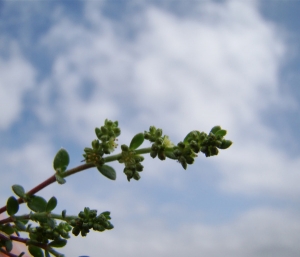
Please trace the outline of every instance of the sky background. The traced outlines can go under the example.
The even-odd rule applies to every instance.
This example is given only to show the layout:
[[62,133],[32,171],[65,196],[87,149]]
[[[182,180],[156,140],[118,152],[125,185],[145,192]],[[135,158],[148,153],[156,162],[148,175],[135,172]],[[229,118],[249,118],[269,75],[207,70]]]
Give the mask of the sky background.
[[299,87],[300,49],[300,1],[233,1],[143,1],[98,1],[0,1],[0,200],[3,205],[12,194],[11,185],[20,183],[27,191],[53,174],[52,162],[57,151],[63,146],[71,156],[70,168],[80,165],[84,148],[95,138],[94,129],[103,125],[105,119],[118,120],[122,131],[118,144],[128,144],[134,135],[149,129],[151,125],[162,128],[174,143],[179,143],[191,129],[207,132],[215,125],[220,125],[229,132],[226,137],[234,142],[232,147],[211,158],[200,155],[194,164],[184,171],[180,164],[170,160],[162,161],[146,156],[140,180],[128,182],[123,172],[123,166],[117,163],[111,164],[117,170],[117,181],[109,181],[95,169],[90,169],[67,178],[67,183],[63,185],[53,184],[38,194],[48,199],[54,195],[58,198],[57,214],[66,209],[68,214],[76,214],[87,206],[100,212],[110,210],[114,230],[101,233],[92,232],[85,238],[73,237],[62,251],[67,256],[116,256],[131,257],[144,256],[235,257],[300,256],[300,180],[299,111],[300,91]]

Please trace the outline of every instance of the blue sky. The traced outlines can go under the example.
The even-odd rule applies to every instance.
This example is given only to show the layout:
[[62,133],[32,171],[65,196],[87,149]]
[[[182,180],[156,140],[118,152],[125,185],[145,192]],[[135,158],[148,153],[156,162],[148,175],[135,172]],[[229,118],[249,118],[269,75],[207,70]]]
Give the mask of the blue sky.
[[300,223],[299,214],[300,179],[299,116],[299,68],[300,64],[299,1],[227,1],[0,1],[0,133],[1,137],[0,160],[0,199],[3,204],[12,193],[9,185],[20,184],[28,190],[53,174],[52,159],[61,146],[68,150],[71,158],[70,168],[81,164],[83,150],[94,138],[94,128],[102,125],[105,119],[118,120],[122,132],[118,144],[128,143],[135,134],[147,130],[152,125],[162,128],[174,143],[180,142],[190,130],[208,131],[216,124],[228,130],[228,136],[234,143],[231,148],[212,158],[201,156],[185,172],[178,163],[169,160],[162,162],[149,156],[145,158],[141,181],[128,183],[119,163],[113,164],[117,172],[117,180],[112,182],[99,174],[94,168],[68,178],[65,185],[51,185],[39,194],[46,198],[58,196],[57,212],[67,209],[68,214],[76,214],[86,206],[101,211],[110,210],[115,229],[102,233],[92,233],[86,238],[72,238],[64,250],[66,256],[88,255],[97,257],[100,252],[103,256],[228,256],[299,256]]

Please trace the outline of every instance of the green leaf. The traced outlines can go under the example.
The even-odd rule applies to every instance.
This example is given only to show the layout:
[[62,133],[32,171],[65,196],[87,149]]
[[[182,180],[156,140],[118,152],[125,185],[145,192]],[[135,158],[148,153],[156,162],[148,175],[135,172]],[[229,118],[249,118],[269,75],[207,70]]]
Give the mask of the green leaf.
[[18,196],[21,198],[24,198],[25,196],[25,192],[24,188],[20,185],[13,185],[12,188],[13,192]]
[[167,158],[168,156],[168,158],[176,160],[177,159],[173,151],[172,152],[170,151],[166,151],[165,154]]
[[42,197],[33,195],[32,197],[31,195],[29,202],[27,204],[28,208],[35,212],[44,212],[46,211],[47,201],[43,198]]
[[48,202],[46,208],[46,212],[50,212],[56,208],[57,204],[57,199],[53,196]]
[[131,141],[129,148],[133,150],[137,149],[144,141],[144,133],[139,133],[135,135]]
[[217,131],[221,130],[221,127],[220,126],[215,126],[211,129],[210,133],[211,131],[214,135]]
[[215,134],[215,136],[219,136],[224,137],[227,133],[227,131],[225,130],[219,129],[221,130],[218,130]]
[[2,231],[7,234],[10,235],[14,233],[15,232],[13,228],[12,228],[10,224],[5,224],[5,225],[1,227],[1,231]]
[[194,139],[194,137],[198,134],[195,134],[199,131],[192,131],[188,133],[185,137],[183,141],[186,145],[190,140]]
[[64,149],[62,147],[57,153],[54,159],[53,164],[54,170],[57,171],[62,172],[66,170],[70,160],[68,152]]
[[18,200],[14,197],[12,196],[8,198],[7,203],[7,212],[9,216],[11,216],[17,213],[19,209],[19,205]]
[[103,166],[97,166],[97,168],[101,174],[108,178],[112,180],[116,180],[116,173],[114,169],[110,166],[106,165],[101,165]]
[[232,144],[232,141],[228,140],[223,140],[222,143],[218,148],[221,149],[225,149],[229,148]]
[[44,254],[42,250],[41,249],[41,248],[31,245],[30,246],[29,244],[28,249],[31,255],[33,255],[35,257],[44,257]]
[[55,248],[59,248],[63,247],[67,244],[67,240],[63,239],[58,239],[56,240],[55,240],[48,244],[48,246],[54,247]]
[[55,219],[49,218],[48,217],[47,222],[48,226],[52,229],[54,229],[56,227],[56,223]]
[[66,180],[62,177],[57,174],[55,174],[56,182],[57,180],[58,184],[62,184],[66,183]]
[[10,236],[4,232],[2,231],[0,231],[1,239],[0,242],[3,242],[1,241],[2,239],[5,240],[9,240],[10,238]]
[[5,247],[7,252],[10,252],[12,250],[13,246],[12,241],[10,240],[6,240],[5,243]]
[[22,222],[18,220],[17,220],[14,222],[18,230],[23,231],[27,230],[26,229],[26,227],[23,222]]

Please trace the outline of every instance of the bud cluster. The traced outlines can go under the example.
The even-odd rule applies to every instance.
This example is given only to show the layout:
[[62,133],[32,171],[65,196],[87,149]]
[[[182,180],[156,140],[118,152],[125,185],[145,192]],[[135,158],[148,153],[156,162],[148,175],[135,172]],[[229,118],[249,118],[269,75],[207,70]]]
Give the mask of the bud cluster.
[[225,140],[223,137],[228,133],[219,126],[213,127],[208,135],[206,133],[197,131],[191,131],[185,138],[183,142],[179,142],[175,147],[167,136],[162,136],[162,129],[157,129],[153,126],[151,126],[148,132],[144,131],[144,137],[151,142],[153,142],[150,153],[151,157],[155,158],[157,156],[161,160],[165,160],[167,156],[168,158],[177,160],[181,164],[184,169],[186,169],[188,164],[190,165],[193,164],[195,158],[200,151],[207,157],[213,156],[218,154],[218,149],[226,149],[233,143],[229,140]]
[[144,159],[144,157],[136,154],[135,150],[129,148],[127,145],[123,144],[121,147],[122,151],[121,155],[118,160],[120,164],[121,163],[124,163],[125,165],[124,172],[127,177],[128,182],[129,180],[133,178],[133,179],[138,180],[140,179],[140,175],[139,172],[142,172],[144,167],[143,166],[141,163]]
[[108,221],[111,219],[110,214],[110,212],[104,212],[97,216],[97,210],[91,210],[87,207],[77,215],[79,218],[74,219],[70,221],[70,225],[73,226],[72,233],[76,236],[78,236],[81,232],[81,236],[85,236],[90,232],[90,228],[91,229],[102,232],[105,230],[109,230],[113,228],[113,225]]
[[61,222],[57,227],[56,222],[54,219],[46,219],[46,222],[39,222],[40,226],[35,227],[31,227],[31,224],[28,225],[26,230],[29,234],[30,239],[37,242],[42,243],[48,243],[50,239],[51,240],[58,241],[62,241],[63,239],[62,238],[68,239],[70,237],[68,232],[72,229],[70,225],[69,224],[65,222]]
[[222,129],[220,126],[214,126],[208,135],[206,133],[197,131],[193,131],[188,134],[184,140],[185,144],[189,144],[195,153],[197,153],[200,151],[205,154],[206,157],[217,155],[219,152],[218,148],[219,149],[226,149],[231,146],[232,142],[223,138],[227,133],[227,131]]
[[110,120],[105,119],[105,125],[95,129],[95,133],[97,137],[97,139],[93,140],[91,144],[93,148],[85,148],[84,151],[85,152],[83,155],[85,159],[86,163],[92,163],[96,165],[96,166],[100,166],[104,164],[103,158],[102,158],[104,154],[109,154],[113,152],[118,145],[117,146],[116,140],[117,142],[117,137],[121,134],[121,130],[118,126],[118,121],[113,122]]
[[162,129],[156,129],[156,127],[152,126],[151,126],[148,133],[146,130],[144,133],[144,138],[148,140],[153,143],[151,147],[150,156],[153,158],[157,157],[156,156],[161,160],[165,160],[166,158],[165,150],[169,147],[173,147],[173,145],[169,140],[167,136],[162,136],[163,132]]

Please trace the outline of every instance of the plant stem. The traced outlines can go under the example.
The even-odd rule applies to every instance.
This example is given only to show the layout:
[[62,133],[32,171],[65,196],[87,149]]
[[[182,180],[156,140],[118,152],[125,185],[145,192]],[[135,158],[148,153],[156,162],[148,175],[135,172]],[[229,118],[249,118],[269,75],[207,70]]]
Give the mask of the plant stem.
[[[44,188],[53,183],[57,181],[56,180],[55,175],[52,175],[52,176],[32,189],[25,194],[29,196],[30,196],[35,194]],[[90,168],[95,167],[95,165],[91,163],[87,163],[82,165],[81,165],[69,170],[63,173],[63,177],[67,177],[76,173]],[[109,156],[103,158],[105,162],[105,163],[114,161],[118,160],[121,155],[121,153],[115,155]],[[150,153],[151,149],[151,147],[147,147],[149,148],[143,148],[135,150],[136,154],[145,154]],[[6,206],[4,206],[0,208],[0,213],[2,213],[6,211],[7,210]],[[18,202],[20,204],[24,203],[24,199],[20,198],[19,197]]]
[[[35,187],[26,193],[26,195],[30,196],[35,194],[44,188],[53,183],[56,182],[55,174],[46,180]],[[81,171],[84,170],[91,168],[95,166],[96,165],[88,163],[76,167],[72,169],[66,171],[63,175],[66,177]],[[2,206],[4,207],[0,208],[0,213],[2,213],[6,211],[6,206]],[[24,203],[24,200],[21,198],[18,199],[19,204]]]

